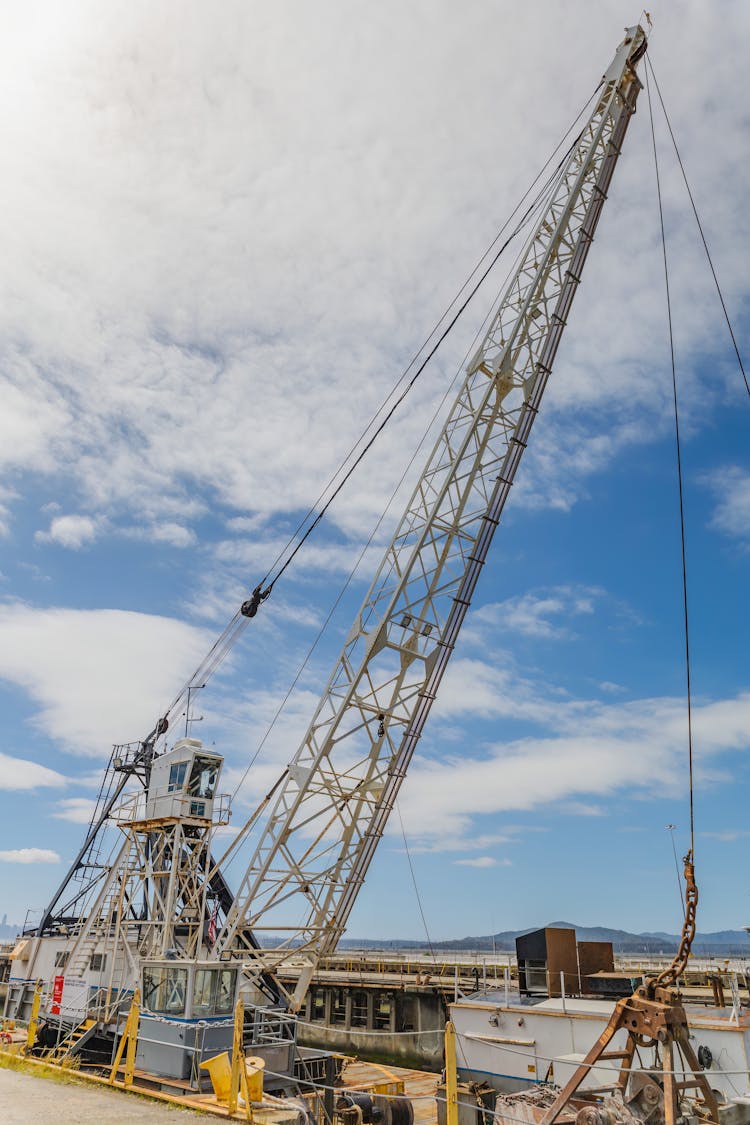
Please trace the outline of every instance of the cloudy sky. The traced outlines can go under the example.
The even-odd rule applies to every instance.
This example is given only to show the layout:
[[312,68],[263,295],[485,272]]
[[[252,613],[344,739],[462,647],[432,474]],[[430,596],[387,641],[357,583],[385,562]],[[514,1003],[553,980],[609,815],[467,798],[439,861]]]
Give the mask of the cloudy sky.
[[[327,482],[588,98],[637,10],[618,2],[355,2],[89,3],[7,5],[0,47],[6,163],[2,180],[0,487],[0,697],[2,701],[0,857],[0,911],[17,920],[43,905],[78,846],[110,745],[143,737]],[[674,932],[680,919],[672,845],[687,848],[686,735],[676,479],[664,291],[646,93],[642,94],[535,433],[455,657],[398,804],[431,937],[457,937],[560,920]],[[683,431],[695,708],[697,856],[703,931],[750,923],[747,802],[750,731],[747,570],[750,559],[750,408],[661,119],[657,116],[671,271]],[[254,766],[245,771],[358,556],[410,461],[504,279],[498,268],[198,704],[193,732],[226,754],[226,788],[236,790],[235,825],[294,752],[405,496],[401,488]],[[742,1],[654,3],[651,53],[741,345],[748,340],[748,120],[743,91],[750,10]],[[398,818],[393,819],[351,920],[349,935],[424,937]]]

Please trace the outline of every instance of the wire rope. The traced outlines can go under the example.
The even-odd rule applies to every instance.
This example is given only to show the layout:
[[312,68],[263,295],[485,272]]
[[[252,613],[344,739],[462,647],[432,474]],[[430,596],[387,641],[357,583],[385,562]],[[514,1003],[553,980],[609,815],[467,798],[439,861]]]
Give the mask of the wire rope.
[[[460,367],[445,392],[431,418],[424,433],[407,464],[391,495],[385,508],[379,517],[368,538],[362,547],[353,566],[330,608],[322,624],[263,736],[233,793],[233,799],[240,789],[282,713],[293,691],[312,657],[345,593],[351,584],[369,548],[372,544],[426,439],[429,432],[442,409],[458,378]],[[489,319],[490,313],[484,319]]]
[[677,825],[669,824],[666,827],[670,834],[675,867],[678,892],[678,896],[681,908],[684,908],[684,894],[682,876],[679,865],[674,834]]
[[[312,521],[302,534],[289,554],[271,577],[272,571],[268,572],[259,585],[263,588],[263,598],[269,596],[275,585],[291,564],[310,536],[323,519],[330,507],[386,427],[444,341],[455,326],[508,246],[523,228],[540,200],[536,199],[525,212],[516,228],[501,245],[468,293],[399,395],[395,400],[324,503],[316,513]],[[577,142],[577,138],[563,157],[555,170],[556,174]],[[539,198],[547,189],[547,184]]]
[[[317,508],[348,462],[353,457],[369,431],[407,376],[438,330],[493,251],[502,236],[552,162],[565,141],[588,108],[596,94],[596,89],[586,101],[564,133],[552,152],[489,245],[475,265],[431,331],[414,354],[406,367],[357,440],[351,448],[276,557],[269,568],[260,585],[264,585],[308,521],[316,515]],[[507,243],[518,234],[528,220],[529,214],[546,189],[546,185],[540,191],[531,207],[525,212]],[[564,156],[563,161],[581,137],[579,133],[575,138]],[[434,348],[420,368],[418,375],[438,348]],[[503,252],[504,247],[494,256],[489,271]],[[441,343],[455,322],[455,318],[446,332],[441,336],[437,346]],[[485,272],[479,283],[487,276]],[[469,299],[474,295],[475,289]]]
[[[257,760],[264,746],[325,632],[346,591],[349,587],[367,551],[370,547],[396,498],[456,383],[463,368],[495,310],[492,304],[476,332],[453,377],[431,417],[401,476],[395,486],[385,507],[335,599],[283,698],[232,794],[232,799],[235,799],[250,770]],[[225,858],[232,854],[243,838],[248,826],[247,822],[233,844],[228,848]],[[547,195],[551,194],[555,187],[554,183],[547,190]],[[536,206],[541,207],[545,200],[542,196]],[[517,265],[516,261],[509,271],[509,276]],[[518,259],[523,255],[520,250]]]
[[[480,335],[495,310],[493,304],[488,311],[466,352],[454,376],[433,413],[420,440],[411,456],[388,501],[386,506],[361,550],[353,566],[332,605],[253,755],[250,760],[232,795],[235,798],[282,713],[293,691],[312,657],[345,593],[349,587],[367,551],[372,544],[394,501],[457,381],[463,367],[475,346]],[[558,167],[555,176],[547,181],[533,206],[539,210],[556,187]]]
[[685,652],[688,741],[690,846],[691,857],[695,856],[693,740],[692,725],[691,671],[687,572],[683,481],[677,382],[668,260],[657,148],[648,67],[645,72],[658,204],[667,311],[675,434],[676,463],[678,487],[682,585],[683,617]]
[[437,959],[428,927],[421,897],[419,891],[414,868],[398,801],[394,801],[397,812],[413,886],[416,900],[421,918],[429,949],[435,966],[437,965]]
[[646,75],[648,87],[648,73],[651,73],[677,159],[706,255],[735,353],[748,395],[750,397],[750,385],[722,291],[714,265],[694,198],[672,126],[650,58],[646,56]]
[[[363,431],[277,556],[254,591],[255,611],[248,616],[237,610],[200,665],[174,698],[163,715],[170,716],[181,704],[189,687],[203,687],[224,660],[255,613],[260,602],[270,595],[271,590],[296,555],[374,443],[469,304],[509,244],[524,228],[554,186],[562,165],[583,134],[577,134],[555,168],[524,213],[511,234],[493,256],[491,261],[425,359],[372,435],[319,511],[318,504],[327,494],[415,363],[490,254],[516,214],[529,196],[596,95],[595,90],[579,112],[466,280]],[[301,537],[266,590],[266,583],[301,532]],[[156,740],[166,729],[161,720],[145,741]],[[305,527],[312,516],[312,523]]]

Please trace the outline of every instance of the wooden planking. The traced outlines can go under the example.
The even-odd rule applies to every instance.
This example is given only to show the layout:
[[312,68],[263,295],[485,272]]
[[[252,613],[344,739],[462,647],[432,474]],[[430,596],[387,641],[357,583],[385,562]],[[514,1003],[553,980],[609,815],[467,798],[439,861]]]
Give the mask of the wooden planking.
[[415,1125],[437,1125],[437,1104],[435,1100],[436,1089],[441,1076],[433,1072],[414,1070],[392,1066],[384,1066],[359,1060],[356,1060],[346,1065],[343,1076],[344,1088],[366,1090],[374,1085],[386,1082],[398,1082],[403,1084],[404,1096],[413,1100]]

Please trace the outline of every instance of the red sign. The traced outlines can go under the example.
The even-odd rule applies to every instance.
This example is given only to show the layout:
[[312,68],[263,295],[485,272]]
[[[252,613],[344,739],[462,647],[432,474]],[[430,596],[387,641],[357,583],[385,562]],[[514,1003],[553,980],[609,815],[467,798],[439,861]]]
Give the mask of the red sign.
[[62,998],[64,983],[64,976],[56,976],[54,979],[52,995],[52,1002],[50,1010],[52,1014],[60,1014],[60,1003]]

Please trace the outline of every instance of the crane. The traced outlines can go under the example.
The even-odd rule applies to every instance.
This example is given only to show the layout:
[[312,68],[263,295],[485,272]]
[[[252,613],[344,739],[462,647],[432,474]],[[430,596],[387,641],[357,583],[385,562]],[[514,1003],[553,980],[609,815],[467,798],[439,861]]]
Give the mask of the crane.
[[[239,611],[187,686],[141,744],[115,749],[96,812],[79,853],[32,934],[27,979],[31,979],[44,941],[68,941],[70,962],[81,973],[100,938],[121,942],[121,954],[111,954],[131,988],[140,960],[204,958],[241,967],[246,992],[298,1012],[320,958],[333,949],[342,935],[409,767],[455,646],[537,416],[641,87],[636,68],[648,45],[642,26],[629,27],[597,89],[590,114],[540,198],[530,234],[483,337],[470,360],[451,409],[353,623],[299,749],[238,838],[237,847],[252,838],[252,854],[234,892],[211,851],[211,826],[226,812],[216,794],[221,762],[187,737],[163,754],[157,750],[187,692],[199,684],[263,604],[260,587]],[[114,820],[124,832],[109,863],[100,858],[102,837]],[[291,957],[303,965],[296,986],[286,989],[278,975]],[[127,782],[136,778],[145,791],[122,801]]]
[[[603,79],[594,109],[571,150],[482,341],[470,361],[462,385],[349,633],[300,748],[287,768],[268,818],[217,938],[216,951],[242,957],[248,978],[278,969],[290,955],[307,960],[288,1005],[298,1010],[320,957],[336,948],[409,766],[451,656],[539,408],[641,86],[634,68],[646,49],[646,35],[638,25],[629,29]],[[248,941],[248,933],[262,937],[262,949]]]

